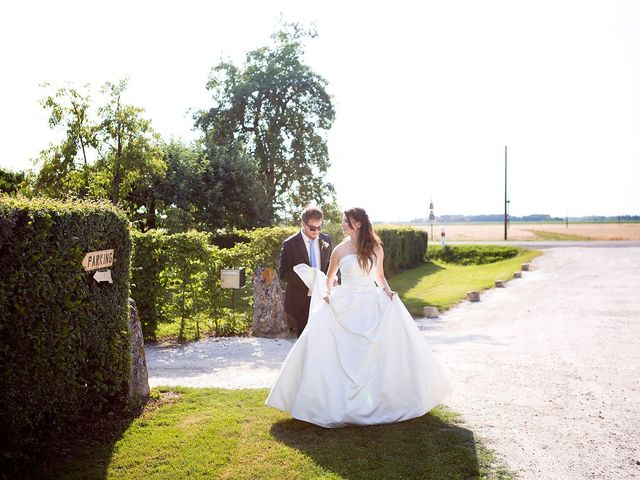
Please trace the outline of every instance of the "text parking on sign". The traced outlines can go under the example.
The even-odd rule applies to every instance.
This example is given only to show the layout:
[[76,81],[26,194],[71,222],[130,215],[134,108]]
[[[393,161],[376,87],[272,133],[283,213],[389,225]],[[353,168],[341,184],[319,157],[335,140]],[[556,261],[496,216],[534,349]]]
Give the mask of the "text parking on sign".
[[82,264],[86,271],[107,267],[112,265],[114,256],[114,249],[100,251],[87,253],[83,259]]

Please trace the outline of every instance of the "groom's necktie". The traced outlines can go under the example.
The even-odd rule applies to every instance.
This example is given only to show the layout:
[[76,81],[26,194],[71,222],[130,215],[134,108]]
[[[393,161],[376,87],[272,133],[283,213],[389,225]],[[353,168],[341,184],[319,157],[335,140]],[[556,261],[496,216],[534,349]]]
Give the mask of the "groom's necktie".
[[309,248],[310,266],[316,268],[317,267],[317,263],[314,248],[314,242],[315,241],[311,240],[309,241],[310,249]]

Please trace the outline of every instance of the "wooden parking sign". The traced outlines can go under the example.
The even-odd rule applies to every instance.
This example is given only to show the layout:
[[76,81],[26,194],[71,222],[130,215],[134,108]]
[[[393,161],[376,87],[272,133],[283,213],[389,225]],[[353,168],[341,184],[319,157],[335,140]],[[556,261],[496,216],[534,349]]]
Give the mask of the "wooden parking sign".
[[111,266],[113,265],[114,253],[114,249],[108,249],[110,250],[105,250],[87,253],[82,261],[82,264],[85,270],[88,271],[95,270]]

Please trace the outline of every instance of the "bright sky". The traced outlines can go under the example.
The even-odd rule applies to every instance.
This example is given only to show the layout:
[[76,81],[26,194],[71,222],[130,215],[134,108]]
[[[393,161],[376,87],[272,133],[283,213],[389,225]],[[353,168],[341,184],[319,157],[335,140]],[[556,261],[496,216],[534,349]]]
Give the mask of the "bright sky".
[[269,0],[224,2],[202,1],[24,1],[3,2],[0,7],[0,41],[1,49],[0,103],[1,167],[17,170],[31,167],[30,160],[57,137],[48,126],[46,113],[39,105],[44,80],[59,86],[67,80],[79,86],[90,81],[93,87],[130,76],[129,103],[145,108],[156,130],[165,138],[194,139],[190,110],[212,105],[205,85],[211,68],[222,58],[242,62],[245,52],[266,44],[282,16],[286,21],[315,22],[319,36],[308,44],[306,62],[327,80],[338,114],[328,137],[332,165],[328,177],[335,185],[341,207],[363,206],[374,220],[406,220],[427,216],[430,198],[437,214],[483,214],[503,212],[504,146],[508,144],[510,212],[517,216],[543,212],[556,216],[640,214],[640,13],[640,2],[612,0],[492,1],[404,1],[384,2]]

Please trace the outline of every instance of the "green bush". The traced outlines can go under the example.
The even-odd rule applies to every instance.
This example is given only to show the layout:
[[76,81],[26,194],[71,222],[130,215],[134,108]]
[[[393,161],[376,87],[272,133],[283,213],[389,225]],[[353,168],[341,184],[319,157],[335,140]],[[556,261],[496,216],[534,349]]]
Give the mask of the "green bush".
[[[132,295],[137,304],[146,340],[154,340],[159,330],[181,340],[200,338],[203,332],[214,335],[245,334],[251,329],[253,293],[251,277],[254,269],[263,266],[277,267],[281,242],[295,232],[295,228],[283,227],[274,227],[234,233],[237,237],[249,240],[237,242],[232,248],[220,248],[213,244],[216,240],[215,234],[193,231],[171,235],[161,230],[134,234],[133,276]],[[233,293],[220,287],[220,270],[226,268],[242,268],[246,270],[247,286]]]
[[152,230],[144,233],[135,232],[133,236],[134,252],[132,259],[132,298],[136,301],[145,339],[154,341],[160,324],[178,322],[179,328],[176,334],[180,340],[186,338],[186,332],[190,327],[191,319],[195,319],[199,337],[199,319],[206,307],[205,292],[207,269],[214,251],[220,250],[210,244],[211,234],[194,231],[169,235],[163,230]]
[[135,300],[142,326],[145,339],[155,339],[158,322],[162,320],[162,313],[163,297],[160,282],[160,273],[165,268],[164,247],[165,232],[161,230],[151,230],[145,233],[141,233],[136,230],[131,230],[133,243],[131,296]]
[[403,269],[412,268],[424,262],[424,258],[427,247],[427,232],[409,227],[383,227],[375,229],[383,242],[384,254],[385,258],[384,263],[385,274],[392,275]]
[[213,259],[212,253],[218,249],[210,245],[210,234],[202,232],[191,231],[166,236],[163,247],[164,255],[164,267],[160,274],[161,290],[164,294],[163,303],[163,316],[179,322],[180,326],[178,337],[182,341],[185,337],[186,323],[191,319],[195,320],[196,338],[200,337],[200,315],[207,307],[206,283],[207,277],[207,266]]
[[434,245],[428,247],[426,258],[427,261],[443,261],[441,262],[463,265],[474,265],[487,264],[516,257],[522,250],[516,247],[504,246],[478,245],[462,245],[446,246]]
[[[64,202],[42,199],[27,200],[20,198],[0,197],[0,393],[0,437],[12,448],[33,445],[83,412],[100,410],[107,402],[125,400],[130,367],[128,316],[131,247],[128,221],[125,215],[107,203],[79,202]],[[86,253],[114,248],[114,260],[111,268],[113,284],[106,282],[97,283],[93,278],[94,271],[85,272],[82,261]]]
[[237,266],[241,266],[248,267],[251,272],[256,268],[270,266],[277,268],[279,265],[279,258],[282,242],[299,230],[294,227],[269,227],[267,228],[261,228],[247,232],[250,242],[236,245],[235,250],[235,257]]

